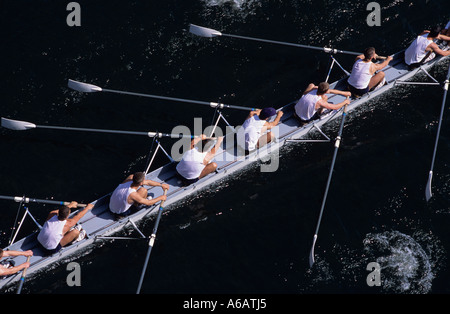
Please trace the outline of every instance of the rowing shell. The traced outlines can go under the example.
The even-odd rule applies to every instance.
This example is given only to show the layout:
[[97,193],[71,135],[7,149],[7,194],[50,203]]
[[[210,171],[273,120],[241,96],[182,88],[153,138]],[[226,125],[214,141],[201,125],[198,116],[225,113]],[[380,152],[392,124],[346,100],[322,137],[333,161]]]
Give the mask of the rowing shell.
[[[175,168],[177,164],[173,161],[147,174],[146,179],[163,182],[170,186],[165,206],[173,205],[185,198],[206,188],[215,182],[226,179],[233,173],[243,169],[275,152],[289,141],[306,137],[311,132],[317,131],[322,126],[341,116],[343,110],[331,111],[321,116],[322,117],[301,127],[293,115],[295,101],[281,108],[284,113],[281,123],[277,127],[278,134],[277,141],[270,143],[246,156],[236,145],[225,150],[221,149],[216,156],[215,161],[218,165],[217,171],[184,188],[177,178]],[[27,273],[30,278],[38,272],[57,262],[68,258],[92,245],[103,237],[111,235],[121,230],[128,225],[133,225],[145,217],[156,214],[158,207],[157,205],[142,209],[133,214],[116,222],[108,207],[110,194],[95,201],[95,206],[79,221],[87,234],[86,238],[74,244],[65,247],[53,255],[45,256],[37,244],[37,231],[4,249],[21,251],[32,250],[34,254],[31,258]],[[425,71],[447,57],[437,57],[420,68],[410,71],[404,62],[403,51],[394,55],[390,65],[383,69],[387,84],[353,101],[348,105],[347,112],[350,112],[370,100],[386,92],[393,87],[400,81],[408,81],[420,71]],[[21,276],[18,272],[17,274],[0,279],[0,289],[8,286],[19,280]],[[346,90],[346,78],[330,84],[330,89]],[[148,187],[149,196],[158,197],[164,192],[158,187]],[[338,103],[343,101],[346,97],[339,95],[333,95],[328,98],[329,102]],[[22,256],[9,258],[17,265],[26,262],[26,257]],[[447,51],[449,47],[445,46],[440,48]],[[226,139],[234,133],[226,134]]]

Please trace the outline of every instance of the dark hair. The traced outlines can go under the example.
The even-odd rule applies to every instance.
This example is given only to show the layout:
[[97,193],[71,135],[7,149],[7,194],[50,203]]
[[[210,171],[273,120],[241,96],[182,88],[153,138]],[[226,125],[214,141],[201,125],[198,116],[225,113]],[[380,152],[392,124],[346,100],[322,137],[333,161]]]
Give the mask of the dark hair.
[[4,257],[3,256],[3,249],[0,248],[0,258]]
[[272,107],[266,107],[261,110],[259,114],[259,119],[261,120],[265,120],[270,117],[277,114],[277,111]]
[[375,53],[375,48],[373,47],[369,47],[365,49],[364,52],[365,59],[370,60],[372,59]]
[[209,149],[213,146],[214,142],[215,141],[210,139],[206,139],[198,142],[195,146],[198,150],[200,152],[205,152],[209,151]]
[[442,27],[438,25],[436,26],[431,29],[429,34],[428,35],[428,36],[433,37],[437,37],[441,31],[442,29]]
[[143,183],[141,182],[145,180],[145,174],[142,172],[137,172],[133,174],[133,184],[138,184]]
[[321,82],[318,86],[317,95],[322,95],[326,93],[329,89],[329,83],[325,82]]
[[68,206],[64,206],[58,210],[58,219],[61,221],[66,220],[70,214],[70,208]]

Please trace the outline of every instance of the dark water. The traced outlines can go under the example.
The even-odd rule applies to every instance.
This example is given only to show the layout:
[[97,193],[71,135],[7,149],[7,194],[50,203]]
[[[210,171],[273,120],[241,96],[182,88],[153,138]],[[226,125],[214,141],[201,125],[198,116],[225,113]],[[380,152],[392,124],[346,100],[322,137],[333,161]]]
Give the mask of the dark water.
[[[424,191],[431,161],[443,91],[436,87],[397,87],[350,114],[346,123],[316,247],[316,265],[310,270],[308,259],[333,151],[332,144],[296,144],[285,146],[280,152],[280,167],[275,173],[261,173],[256,165],[170,208],[161,221],[142,292],[148,294],[238,293],[249,294],[355,293],[408,294],[449,294],[450,206],[449,184],[450,128],[447,109],[443,122],[433,180],[434,198],[425,203]],[[208,107],[110,94],[81,94],[67,89],[67,78],[88,82],[108,88],[249,106],[281,106],[299,97],[307,83],[324,81],[329,63],[328,55],[315,51],[223,38],[212,40],[194,37],[187,32],[189,23],[211,27],[229,33],[356,51],[375,45],[380,55],[388,55],[404,48],[416,33],[448,19],[449,1],[381,1],[382,25],[375,28],[367,27],[366,1],[258,1],[169,0],[165,1],[79,1],[82,12],[81,27],[71,28],[66,25],[66,1],[0,1],[2,43],[1,56],[1,116],[40,124],[107,129],[168,132],[177,125],[193,126],[194,117],[201,117],[205,127],[211,122],[213,110]],[[108,193],[129,173],[145,169],[151,139],[139,137],[44,130],[21,132],[0,129],[0,194],[90,202]],[[82,287],[67,287],[66,260],[27,280],[23,293],[135,293],[147,249],[146,241],[114,241],[98,245],[72,259],[81,265]],[[15,202],[1,201],[1,246],[6,247],[18,206]],[[366,265],[377,261],[381,266],[381,287],[368,287]],[[30,210],[41,223],[52,206],[30,204]],[[225,112],[229,123],[241,124],[246,113],[229,110]],[[443,62],[429,72],[440,81],[444,79],[449,62]],[[339,54],[336,59],[349,70],[354,57]],[[153,227],[153,219],[141,222],[140,227],[148,236]],[[324,128],[332,138],[336,135],[338,127],[337,123]],[[22,235],[34,230],[33,223],[26,222]],[[336,67],[329,81],[337,80],[342,74]],[[170,148],[171,140],[163,140],[163,146]],[[166,161],[160,156],[157,165]]]

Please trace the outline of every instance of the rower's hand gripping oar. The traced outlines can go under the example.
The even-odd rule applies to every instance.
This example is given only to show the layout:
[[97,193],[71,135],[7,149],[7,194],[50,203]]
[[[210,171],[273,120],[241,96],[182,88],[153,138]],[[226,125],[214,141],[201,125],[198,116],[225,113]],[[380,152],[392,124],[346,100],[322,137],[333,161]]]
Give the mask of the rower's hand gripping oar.
[[438,127],[435,143],[432,160],[427,183],[425,191],[426,201],[430,200],[432,196],[431,182],[432,182],[433,171],[437,150],[437,149],[440,133],[443,117],[446,101],[449,86],[450,74],[450,67],[449,65],[447,76],[443,86],[444,90],[444,93],[441,108]]
[[[139,294],[142,286],[150,256],[156,237],[156,233],[158,228],[162,213],[164,209],[163,206],[165,201],[164,200],[159,204],[158,214],[152,233],[151,237],[150,235],[149,245],[146,257],[141,275],[139,284],[137,290],[136,294]],[[166,195],[167,191],[168,190],[164,190],[164,194],[162,195]]]
[[[28,267],[25,267],[23,271],[21,276],[17,292],[17,294],[20,294],[25,280],[26,274]],[[29,263],[30,257],[31,256],[28,256],[26,262]]]
[[347,103],[344,107],[339,132],[335,142],[335,147],[331,165],[329,174],[324,195],[318,220],[314,236],[313,241],[312,247],[310,252],[309,261],[310,267],[312,267],[314,263],[314,250],[318,235],[318,233],[325,205],[330,185],[337,154],[339,148],[345,120],[347,107]]
[[189,103],[195,104],[206,105],[211,107],[220,109],[224,108],[237,109],[249,111],[249,110],[253,110],[256,108],[245,107],[225,104],[221,103],[193,100],[181,98],[170,97],[139,93],[107,89],[98,86],[69,79],[68,82],[68,87],[74,90],[81,92],[89,93],[96,92],[107,92],[121,94],[136,96],[158,99]]

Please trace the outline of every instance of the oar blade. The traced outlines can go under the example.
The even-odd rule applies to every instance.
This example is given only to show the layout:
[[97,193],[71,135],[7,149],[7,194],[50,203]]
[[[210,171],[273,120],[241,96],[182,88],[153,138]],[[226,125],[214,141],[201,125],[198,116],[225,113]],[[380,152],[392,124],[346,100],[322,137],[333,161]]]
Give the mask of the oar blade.
[[432,181],[433,171],[430,171],[425,191],[426,200],[427,202],[431,199],[432,195],[431,183]]
[[68,87],[72,89],[80,92],[84,92],[89,93],[102,91],[102,88],[95,85],[90,84],[76,81],[74,80],[69,79],[68,82]]
[[317,234],[315,234],[313,240],[312,248],[311,249],[309,258],[309,262],[310,268],[312,267],[315,261],[314,258],[314,250],[317,238]]
[[2,117],[1,120],[1,126],[12,130],[26,130],[36,128],[36,125],[32,123],[29,122],[16,120],[8,119]]
[[222,33],[216,30],[204,27],[199,26],[192,24],[190,24],[189,28],[189,32],[198,36],[211,38],[212,37],[220,36],[223,34]]

